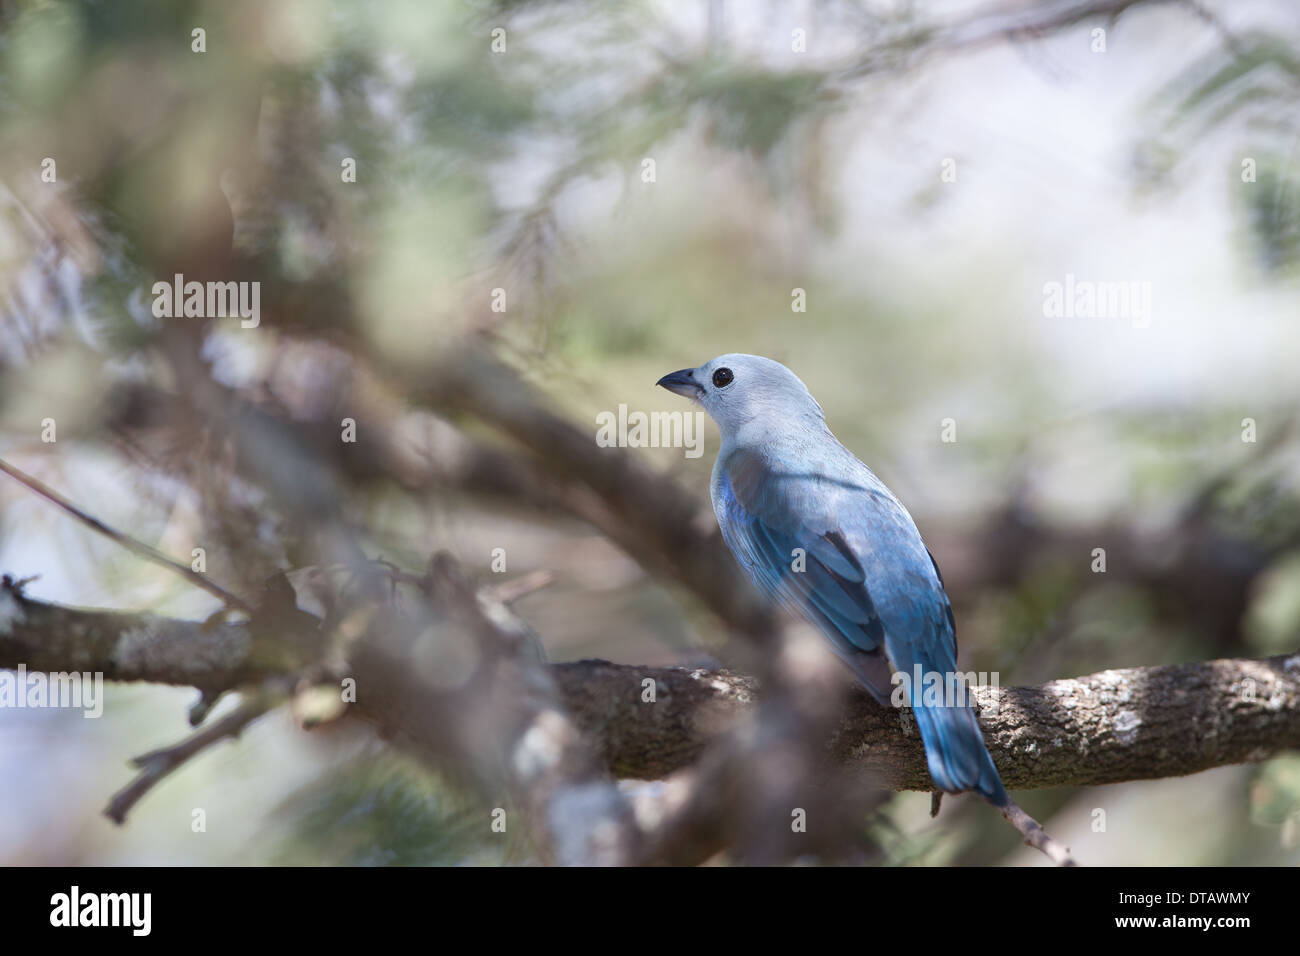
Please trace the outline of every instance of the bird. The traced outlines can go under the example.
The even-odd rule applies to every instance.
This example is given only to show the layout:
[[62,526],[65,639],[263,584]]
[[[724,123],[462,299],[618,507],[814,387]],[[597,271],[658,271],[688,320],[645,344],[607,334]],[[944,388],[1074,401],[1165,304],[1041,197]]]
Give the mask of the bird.
[[719,427],[721,444],[711,475],[710,496],[724,541],[747,576],[765,597],[813,623],[828,640],[833,651],[882,705],[902,699],[911,706],[924,744],[928,769],[938,792],[975,792],[1005,813],[1013,807],[968,700],[955,702],[927,692],[915,675],[936,675],[944,687],[957,672],[955,619],[938,566],[908,511],[890,489],[830,432],[823,409],[802,381],[782,363],[761,356],[733,353],[662,376],[656,385],[699,403]]

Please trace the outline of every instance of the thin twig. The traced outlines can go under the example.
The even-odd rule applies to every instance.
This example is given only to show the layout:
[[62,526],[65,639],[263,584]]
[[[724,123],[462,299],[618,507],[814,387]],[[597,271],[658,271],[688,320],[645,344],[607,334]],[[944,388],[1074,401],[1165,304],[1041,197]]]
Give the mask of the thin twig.
[[1058,866],[1078,866],[1077,862],[1070,856],[1069,849],[1051,838],[1037,821],[1031,817],[1013,801],[1008,800],[1007,804],[998,808],[1004,818],[1019,830],[1024,835],[1026,844],[1041,851]]
[[490,596],[502,604],[508,605],[553,583],[555,579],[554,573],[544,569],[539,569],[512,580],[504,582],[489,589]]
[[142,542],[112,528],[75,505],[62,495],[33,476],[0,459],[0,469],[30,489],[53,503],[84,524],[138,555],[178,574],[194,585],[217,597],[229,606],[251,614],[253,607],[215,583],[205,576],[180,563]]
[[238,708],[214,723],[196,732],[173,746],[149,752],[133,759],[131,763],[142,770],[129,785],[115,793],[105,810],[105,815],[120,825],[137,802],[164,778],[205,749],[225,738],[237,738],[246,727],[280,702],[284,694],[260,690],[243,701]]

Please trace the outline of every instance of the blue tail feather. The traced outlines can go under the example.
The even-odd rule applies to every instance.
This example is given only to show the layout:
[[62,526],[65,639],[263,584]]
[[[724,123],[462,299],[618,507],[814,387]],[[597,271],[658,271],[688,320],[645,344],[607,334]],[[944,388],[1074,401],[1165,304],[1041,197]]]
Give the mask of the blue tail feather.
[[1006,805],[1009,799],[982,735],[973,709],[969,706],[925,706],[917,702],[913,711],[924,743],[930,773],[938,789],[951,792],[974,790],[999,807]]

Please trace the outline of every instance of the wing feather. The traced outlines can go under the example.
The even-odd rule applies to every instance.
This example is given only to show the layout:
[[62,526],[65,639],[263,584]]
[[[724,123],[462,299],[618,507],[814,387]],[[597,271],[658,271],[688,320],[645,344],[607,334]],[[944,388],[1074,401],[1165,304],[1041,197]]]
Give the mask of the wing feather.
[[[798,513],[782,506],[777,496],[760,494],[751,472],[758,465],[751,456],[732,455],[719,478],[717,505],[723,536],[755,584],[769,597],[814,621],[831,641],[832,647],[882,703],[889,701],[891,669],[884,651],[885,628],[866,586],[866,572],[839,530],[791,519]],[[798,570],[798,548],[803,550],[802,570]],[[734,491],[737,485],[745,490],[747,501]]]

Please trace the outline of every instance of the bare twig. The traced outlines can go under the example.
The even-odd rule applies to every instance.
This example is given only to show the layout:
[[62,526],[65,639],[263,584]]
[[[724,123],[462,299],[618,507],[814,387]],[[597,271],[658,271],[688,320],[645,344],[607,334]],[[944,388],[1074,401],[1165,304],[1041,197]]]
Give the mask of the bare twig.
[[1069,849],[1051,838],[1037,821],[1031,817],[1013,801],[1009,801],[1006,806],[998,808],[1004,818],[1025,836],[1025,844],[1041,851],[1058,866],[1077,866],[1076,862],[1070,855]]
[[505,582],[490,589],[491,596],[501,604],[508,605],[530,594],[549,586],[555,579],[554,573],[544,569],[539,569],[512,580]]
[[33,476],[0,459],[0,469],[28,488],[50,501],[87,526],[134,553],[185,578],[188,582],[208,592],[229,606],[251,614],[253,607],[208,578],[134,538],[109,526],[77,506],[62,495]]
[[210,746],[226,738],[237,738],[246,727],[284,699],[284,693],[263,689],[252,693],[233,711],[214,723],[195,732],[178,744],[144,754],[133,759],[132,764],[142,770],[133,781],[114,795],[105,810],[105,815],[120,825],[137,802],[168,775]]

